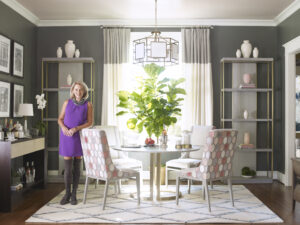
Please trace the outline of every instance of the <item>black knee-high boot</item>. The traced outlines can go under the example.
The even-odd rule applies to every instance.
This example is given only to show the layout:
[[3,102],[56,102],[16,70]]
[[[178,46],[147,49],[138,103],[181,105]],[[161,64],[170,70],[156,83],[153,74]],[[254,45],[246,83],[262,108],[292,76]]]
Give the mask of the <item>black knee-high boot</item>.
[[60,204],[63,205],[64,205],[70,202],[71,192],[72,173],[72,159],[66,160],[65,158],[64,162],[65,166],[64,173],[64,180],[66,192],[63,198],[61,199]]
[[80,169],[81,159],[74,158],[73,173],[73,187],[71,197],[71,203],[72,205],[76,205],[77,203],[76,193],[78,188],[79,181],[80,175]]

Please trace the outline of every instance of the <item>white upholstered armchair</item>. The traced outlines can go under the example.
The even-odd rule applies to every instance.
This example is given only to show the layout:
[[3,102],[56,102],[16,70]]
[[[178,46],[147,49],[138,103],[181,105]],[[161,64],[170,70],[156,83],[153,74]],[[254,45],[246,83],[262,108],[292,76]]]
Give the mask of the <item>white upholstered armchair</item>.
[[[184,169],[193,168],[199,166],[202,158],[203,149],[198,151],[187,153],[189,154],[183,153],[180,158],[167,161],[166,164],[166,170],[165,183],[167,187],[168,185],[168,172],[172,170],[178,171]],[[194,125],[192,128],[191,140],[191,144],[194,145],[203,145],[203,147],[206,143],[206,138],[210,130],[211,130],[215,127],[214,126],[210,126]]]
[[[123,152],[117,151],[111,148],[110,149],[110,154],[113,162],[115,166],[119,169],[132,169],[136,170],[140,172],[140,174],[141,186],[143,183],[142,174],[143,170],[142,161],[131,158],[129,158],[127,154]],[[103,130],[105,131],[109,145],[110,146],[119,146],[121,145],[121,141],[120,132],[117,126],[95,126],[92,128]]]

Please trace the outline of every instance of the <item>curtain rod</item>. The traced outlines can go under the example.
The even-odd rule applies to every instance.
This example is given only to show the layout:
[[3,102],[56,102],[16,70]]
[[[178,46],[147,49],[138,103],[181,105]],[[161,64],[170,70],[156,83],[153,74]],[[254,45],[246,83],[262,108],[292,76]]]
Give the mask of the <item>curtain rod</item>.
[[[198,28],[205,29],[205,28],[209,29],[213,29],[215,28],[211,25],[207,25],[191,26],[174,26],[170,25],[172,26],[159,26],[156,28],[177,28],[181,29],[182,28],[189,29]],[[154,30],[154,26],[148,26],[150,25],[144,26],[143,25],[137,26],[138,25],[131,26],[127,26],[123,25],[125,26],[117,25],[111,25],[107,26],[101,25],[100,26],[101,29],[106,28],[130,28],[128,29],[133,28],[153,28]]]

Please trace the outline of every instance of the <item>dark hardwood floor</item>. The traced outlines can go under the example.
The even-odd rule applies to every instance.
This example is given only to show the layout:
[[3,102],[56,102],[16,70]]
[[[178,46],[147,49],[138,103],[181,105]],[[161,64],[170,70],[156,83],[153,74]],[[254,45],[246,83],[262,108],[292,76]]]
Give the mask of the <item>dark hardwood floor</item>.
[[[274,182],[273,184],[251,184],[245,185],[250,191],[273,211],[284,220],[284,224],[300,224],[300,203],[296,205],[295,212],[292,211],[292,191],[291,187],[286,187],[282,184],[278,182]],[[30,192],[24,196],[24,201],[19,205],[15,207],[11,213],[0,213],[0,225],[21,225],[25,224],[25,220],[64,189],[63,184],[48,184],[46,189],[36,189]],[[35,223],[33,224],[38,225],[45,225],[43,224]]]

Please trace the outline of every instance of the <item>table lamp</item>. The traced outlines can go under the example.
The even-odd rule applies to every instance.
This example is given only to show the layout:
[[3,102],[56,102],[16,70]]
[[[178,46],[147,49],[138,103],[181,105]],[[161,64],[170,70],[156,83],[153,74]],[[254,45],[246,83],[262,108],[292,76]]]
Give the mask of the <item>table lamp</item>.
[[27,124],[27,118],[25,117],[29,116],[33,116],[34,115],[33,112],[33,104],[28,103],[24,103],[19,105],[19,109],[18,113],[20,116],[24,116],[24,132],[26,136],[28,135]]

